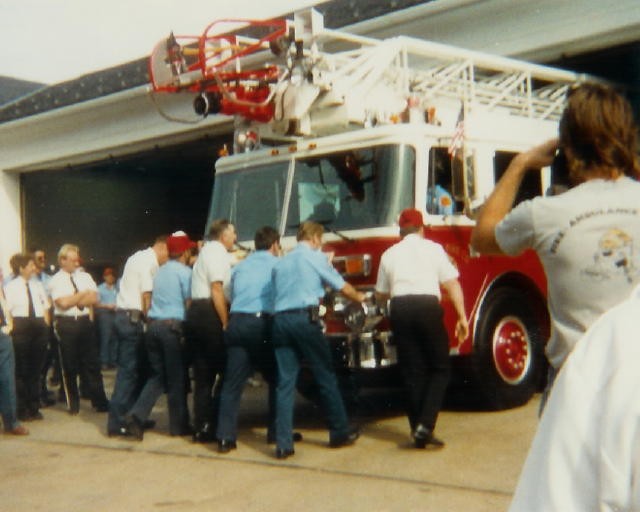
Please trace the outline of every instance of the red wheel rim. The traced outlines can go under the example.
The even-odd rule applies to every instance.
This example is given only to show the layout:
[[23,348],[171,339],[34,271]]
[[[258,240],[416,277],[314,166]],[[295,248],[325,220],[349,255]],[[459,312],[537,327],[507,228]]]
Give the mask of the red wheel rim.
[[528,370],[531,363],[531,343],[526,329],[522,321],[518,318],[514,316],[507,316],[502,319],[495,328],[493,339],[493,356],[496,369],[501,378],[509,384],[519,384],[524,378]]

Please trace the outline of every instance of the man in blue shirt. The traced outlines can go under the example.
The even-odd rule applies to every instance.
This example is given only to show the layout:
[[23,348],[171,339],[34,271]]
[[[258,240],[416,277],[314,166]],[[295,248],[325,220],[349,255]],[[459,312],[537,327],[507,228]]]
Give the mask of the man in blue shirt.
[[318,303],[325,293],[324,285],[340,291],[350,299],[360,302],[364,301],[365,296],[344,280],[330,263],[328,257],[321,251],[324,228],[320,224],[308,221],[301,224],[297,236],[298,246],[275,265],[273,273],[273,283],[275,295],[273,337],[278,368],[278,381],[276,399],[276,458],[284,459],[294,454],[293,443],[293,413],[296,383],[302,357],[308,362],[316,380],[328,419],[330,434],[330,446],[335,448],[354,444],[360,432],[350,427],[344,405],[339,391],[329,347],[324,337],[318,314]]
[[141,441],[144,433],[144,426],[157,400],[164,391],[166,385],[168,400],[170,435],[186,435],[190,434],[186,397],[183,352],[183,338],[182,325],[184,321],[186,308],[191,296],[191,269],[186,264],[191,254],[190,249],[195,245],[184,232],[178,231],[167,238],[167,244],[170,260],[159,269],[153,280],[151,304],[148,314],[149,320],[145,343],[151,368],[151,374],[134,405],[125,418],[126,434]]
[[114,368],[117,357],[117,340],[114,327],[115,323],[115,313],[117,293],[116,276],[112,267],[106,267],[103,272],[103,282],[98,287],[98,302],[94,308],[96,319],[96,323],[100,346],[100,357],[103,369]]
[[[277,263],[280,250],[279,233],[271,227],[266,226],[259,229],[254,235],[255,251],[232,270],[228,293],[231,302],[229,323],[224,335],[227,352],[225,376],[222,390],[217,429],[218,451],[225,454],[236,447],[237,425],[238,411],[243,388],[255,369],[259,369],[269,386],[269,417],[267,438],[269,442],[275,441],[275,401],[276,367],[271,336],[271,318],[273,311],[273,289],[271,277],[273,268]],[[298,441],[302,437],[298,434]]]

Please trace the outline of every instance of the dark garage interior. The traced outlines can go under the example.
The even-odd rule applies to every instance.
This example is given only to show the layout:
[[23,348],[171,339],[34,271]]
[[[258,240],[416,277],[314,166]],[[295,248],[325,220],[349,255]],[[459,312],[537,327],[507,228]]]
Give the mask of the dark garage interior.
[[156,236],[182,229],[195,239],[203,238],[214,177],[214,166],[218,151],[224,141],[206,138],[176,146],[157,149],[125,158],[117,158],[81,167],[29,172],[22,175],[23,221],[27,249],[41,247],[47,252],[49,263],[56,263],[56,253],[63,243],[79,244],[86,269],[99,277],[103,266],[115,266],[119,271],[128,255],[151,244]]

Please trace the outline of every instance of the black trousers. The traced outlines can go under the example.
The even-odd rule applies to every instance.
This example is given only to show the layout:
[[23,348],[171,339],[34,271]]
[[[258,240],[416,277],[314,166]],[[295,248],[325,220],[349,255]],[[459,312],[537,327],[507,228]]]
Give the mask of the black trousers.
[[442,405],[450,376],[449,342],[443,321],[443,311],[437,297],[429,295],[406,295],[392,298],[390,317],[392,331],[397,346],[399,363],[405,386],[406,392],[408,418],[412,431],[419,423],[430,429],[435,429],[437,417]]
[[40,405],[40,376],[46,355],[49,329],[43,318],[14,317],[14,329],[11,335],[13,340],[15,359],[15,372],[18,416],[24,419],[38,412]]
[[56,318],[55,328],[60,341],[63,375],[68,405],[72,412],[77,412],[79,407],[78,377],[82,375],[83,382],[88,386],[87,390],[93,407],[105,407],[108,402],[104,390],[94,325],[88,316],[83,316],[76,319],[72,317],[60,317]]
[[[194,413],[194,427],[196,431],[201,430],[207,423],[211,426],[214,432],[219,410],[221,382],[226,362],[226,353],[224,344],[222,323],[210,299],[193,301],[186,315],[185,330],[186,341],[192,360],[194,383],[193,395]],[[220,377],[219,383],[214,387],[216,376]]]

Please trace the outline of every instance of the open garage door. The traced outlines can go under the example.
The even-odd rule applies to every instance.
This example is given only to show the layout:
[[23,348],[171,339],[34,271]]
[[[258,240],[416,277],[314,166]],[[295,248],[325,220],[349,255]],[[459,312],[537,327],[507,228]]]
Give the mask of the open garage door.
[[95,274],[101,272],[102,267],[109,265],[120,269],[128,256],[136,250],[148,246],[156,236],[181,229],[196,239],[203,237],[214,178],[214,166],[218,150],[225,141],[209,138],[77,168],[46,170],[24,173],[21,177],[24,238],[27,248],[41,247],[47,252],[49,262],[54,264],[57,251],[63,243],[74,243],[80,246],[85,268]]

